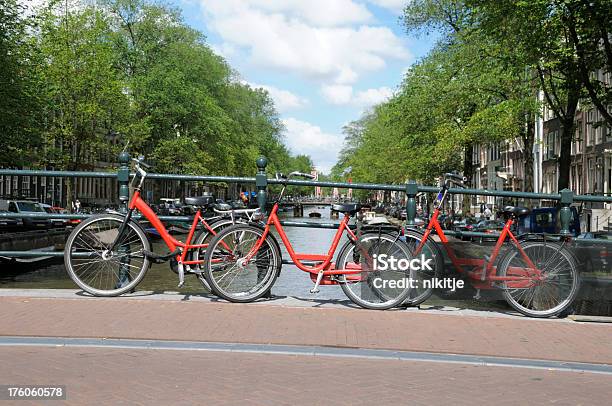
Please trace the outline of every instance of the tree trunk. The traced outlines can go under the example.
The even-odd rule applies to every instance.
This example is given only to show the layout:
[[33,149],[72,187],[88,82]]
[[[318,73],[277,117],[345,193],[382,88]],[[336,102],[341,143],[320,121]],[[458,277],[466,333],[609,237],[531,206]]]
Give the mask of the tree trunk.
[[575,131],[575,115],[579,99],[579,91],[575,87],[569,89],[565,114],[561,121],[561,144],[559,160],[559,168],[558,191],[569,187],[571,156],[571,145]]
[[523,135],[523,142],[524,150],[523,148],[524,166],[524,184],[523,191],[528,192],[533,192],[534,176],[534,169],[533,150],[535,135],[535,123],[533,114],[529,113],[527,115],[527,124],[525,132]]

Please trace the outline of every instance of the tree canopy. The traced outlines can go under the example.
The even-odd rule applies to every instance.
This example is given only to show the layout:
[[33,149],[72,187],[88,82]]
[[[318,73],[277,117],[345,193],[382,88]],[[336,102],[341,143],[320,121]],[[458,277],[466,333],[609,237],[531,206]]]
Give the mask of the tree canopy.
[[538,92],[543,91],[546,104],[560,120],[562,130],[558,189],[569,185],[570,146],[575,134],[575,115],[579,102],[587,107],[591,105],[600,111],[603,121],[595,124],[612,126],[608,107],[612,104],[610,81],[612,55],[610,51],[612,0],[509,0],[410,0],[405,7],[402,20],[407,32],[420,35],[436,32],[442,36],[430,53],[410,67],[392,98],[376,107],[345,128],[345,146],[333,173],[339,177],[348,166],[357,180],[402,182],[413,179],[427,182],[445,170],[456,169],[470,177],[472,169],[472,149],[474,145],[506,140],[518,139],[524,152],[524,169],[523,190],[532,191],[533,167],[534,124],[536,117],[542,114],[543,105],[538,102]]
[[88,169],[100,161],[115,162],[118,153],[129,142],[130,153],[142,154],[155,161],[157,171],[196,174],[252,175],[256,169],[254,163],[259,154],[268,157],[270,171],[286,170],[312,163],[308,157],[292,156],[283,141],[283,127],[271,98],[265,90],[251,88],[227,62],[210,48],[203,34],[187,25],[178,9],[157,1],[141,0],[58,1],[50,0],[33,13],[25,13],[18,0],[8,0],[0,5],[0,55],[2,59],[0,66],[0,136],[8,151],[0,157],[0,164],[6,166],[50,166],[60,169]]

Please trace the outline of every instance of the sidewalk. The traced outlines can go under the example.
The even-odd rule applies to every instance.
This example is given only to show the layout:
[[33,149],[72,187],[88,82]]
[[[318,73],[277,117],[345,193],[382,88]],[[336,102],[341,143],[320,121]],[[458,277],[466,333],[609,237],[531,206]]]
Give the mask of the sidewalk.
[[[68,397],[66,404],[128,404],[161,405],[173,404],[342,405],[412,404],[606,404],[612,395],[612,375],[540,369],[471,365],[441,360],[434,362],[271,353],[164,349],[13,345],[0,345],[0,382],[8,384],[66,384]],[[77,296],[74,291],[6,291],[0,291],[0,336],[13,336],[109,338],[264,344],[395,350],[612,364],[612,325],[558,320],[539,320],[484,313],[480,315],[430,310],[371,311],[337,306],[319,308],[286,305],[295,301],[284,299],[245,305],[216,302],[210,298],[175,295],[157,295],[101,299]]]
[[342,307],[323,308],[277,305],[275,300],[243,305],[178,295],[154,295],[137,298],[97,298],[77,296],[74,292],[59,299],[52,290],[36,292],[38,296],[10,296],[10,291],[0,296],[1,315],[0,336],[96,337],[269,344],[305,345],[432,352],[612,364],[612,325],[604,323],[579,323],[567,320],[542,320],[491,314],[486,316],[448,314],[433,310],[419,310],[375,311]]

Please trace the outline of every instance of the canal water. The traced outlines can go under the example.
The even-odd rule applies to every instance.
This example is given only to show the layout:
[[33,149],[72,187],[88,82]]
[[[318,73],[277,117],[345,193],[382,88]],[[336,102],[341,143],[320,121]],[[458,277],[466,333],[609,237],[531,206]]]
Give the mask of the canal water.
[[[0,288],[45,289],[73,289],[77,287],[68,276],[62,263],[57,263],[34,267],[33,265],[7,264],[0,265]],[[291,265],[283,265],[283,269],[272,290],[274,296],[292,296],[306,301],[317,302],[347,302],[348,300],[339,286],[321,286],[318,294],[312,294],[308,291],[314,286],[308,274]],[[177,292],[187,294],[202,294],[209,293],[194,275],[187,275],[185,284],[181,289],[177,288],[178,276],[170,270],[170,265],[166,264],[153,264],[140,284],[137,290],[160,292]],[[327,253],[336,230],[299,227],[285,227],[285,231],[296,252],[302,253],[323,254]],[[461,294],[448,297],[434,295],[424,304],[431,306],[449,306],[474,309],[508,309],[504,302],[495,297],[484,297],[477,301],[472,298],[475,292],[470,289],[465,289]],[[328,206],[306,208],[304,214],[304,221],[324,223],[337,222],[337,219],[330,219],[330,211]],[[156,253],[167,253],[167,248],[163,243],[156,242],[152,245]],[[280,246],[284,259],[290,259],[282,242]],[[321,212],[321,218],[309,218],[311,212]],[[288,214],[285,219],[295,221],[301,221]],[[339,246],[346,240],[345,236]],[[178,239],[184,239],[183,235]]]

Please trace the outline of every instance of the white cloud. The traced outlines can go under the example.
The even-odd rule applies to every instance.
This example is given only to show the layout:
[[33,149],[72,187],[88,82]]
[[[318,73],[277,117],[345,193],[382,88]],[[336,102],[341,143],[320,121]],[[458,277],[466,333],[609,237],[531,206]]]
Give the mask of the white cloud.
[[342,148],[343,142],[343,136],[340,134],[334,134],[323,132],[321,128],[308,122],[303,121],[293,118],[287,118],[282,121],[286,128],[285,141],[287,145],[294,154],[305,154],[310,155],[319,170],[328,173],[337,160],[337,153]]
[[352,86],[340,85],[326,85],[321,87],[321,93],[328,102],[335,105],[350,105],[363,108],[369,107],[380,103],[390,98],[393,94],[393,90],[388,87],[373,88],[354,93]]
[[369,0],[369,2],[378,6],[388,9],[397,14],[401,14],[406,5],[409,3],[409,0]]
[[268,14],[282,14],[291,19],[299,19],[316,26],[334,26],[367,22],[374,18],[365,5],[349,0],[311,0],[307,1],[301,0],[200,0],[206,11],[210,12],[213,16],[227,15],[253,10],[258,10]]
[[387,100],[393,95],[393,90],[388,87],[383,87],[377,88],[373,88],[358,92],[356,96],[355,101],[357,105],[364,106],[370,106],[378,104]]
[[371,15],[364,6],[351,0],[329,1],[318,0],[307,2],[295,0],[200,0],[209,28],[217,33],[224,42],[242,50],[251,63],[260,67],[276,69],[297,74],[322,83],[354,83],[362,73],[383,69],[387,59],[408,60],[410,55],[400,39],[387,27],[361,24],[371,19]]
[[350,103],[352,98],[353,90],[352,86],[348,85],[325,85],[321,87],[321,91],[324,97],[329,103],[337,105],[346,105]]
[[297,95],[287,90],[268,85],[262,85],[253,83],[249,83],[250,86],[254,88],[262,88],[267,91],[272,99],[273,99],[278,112],[283,113],[292,110],[299,109],[309,104],[308,100]]

